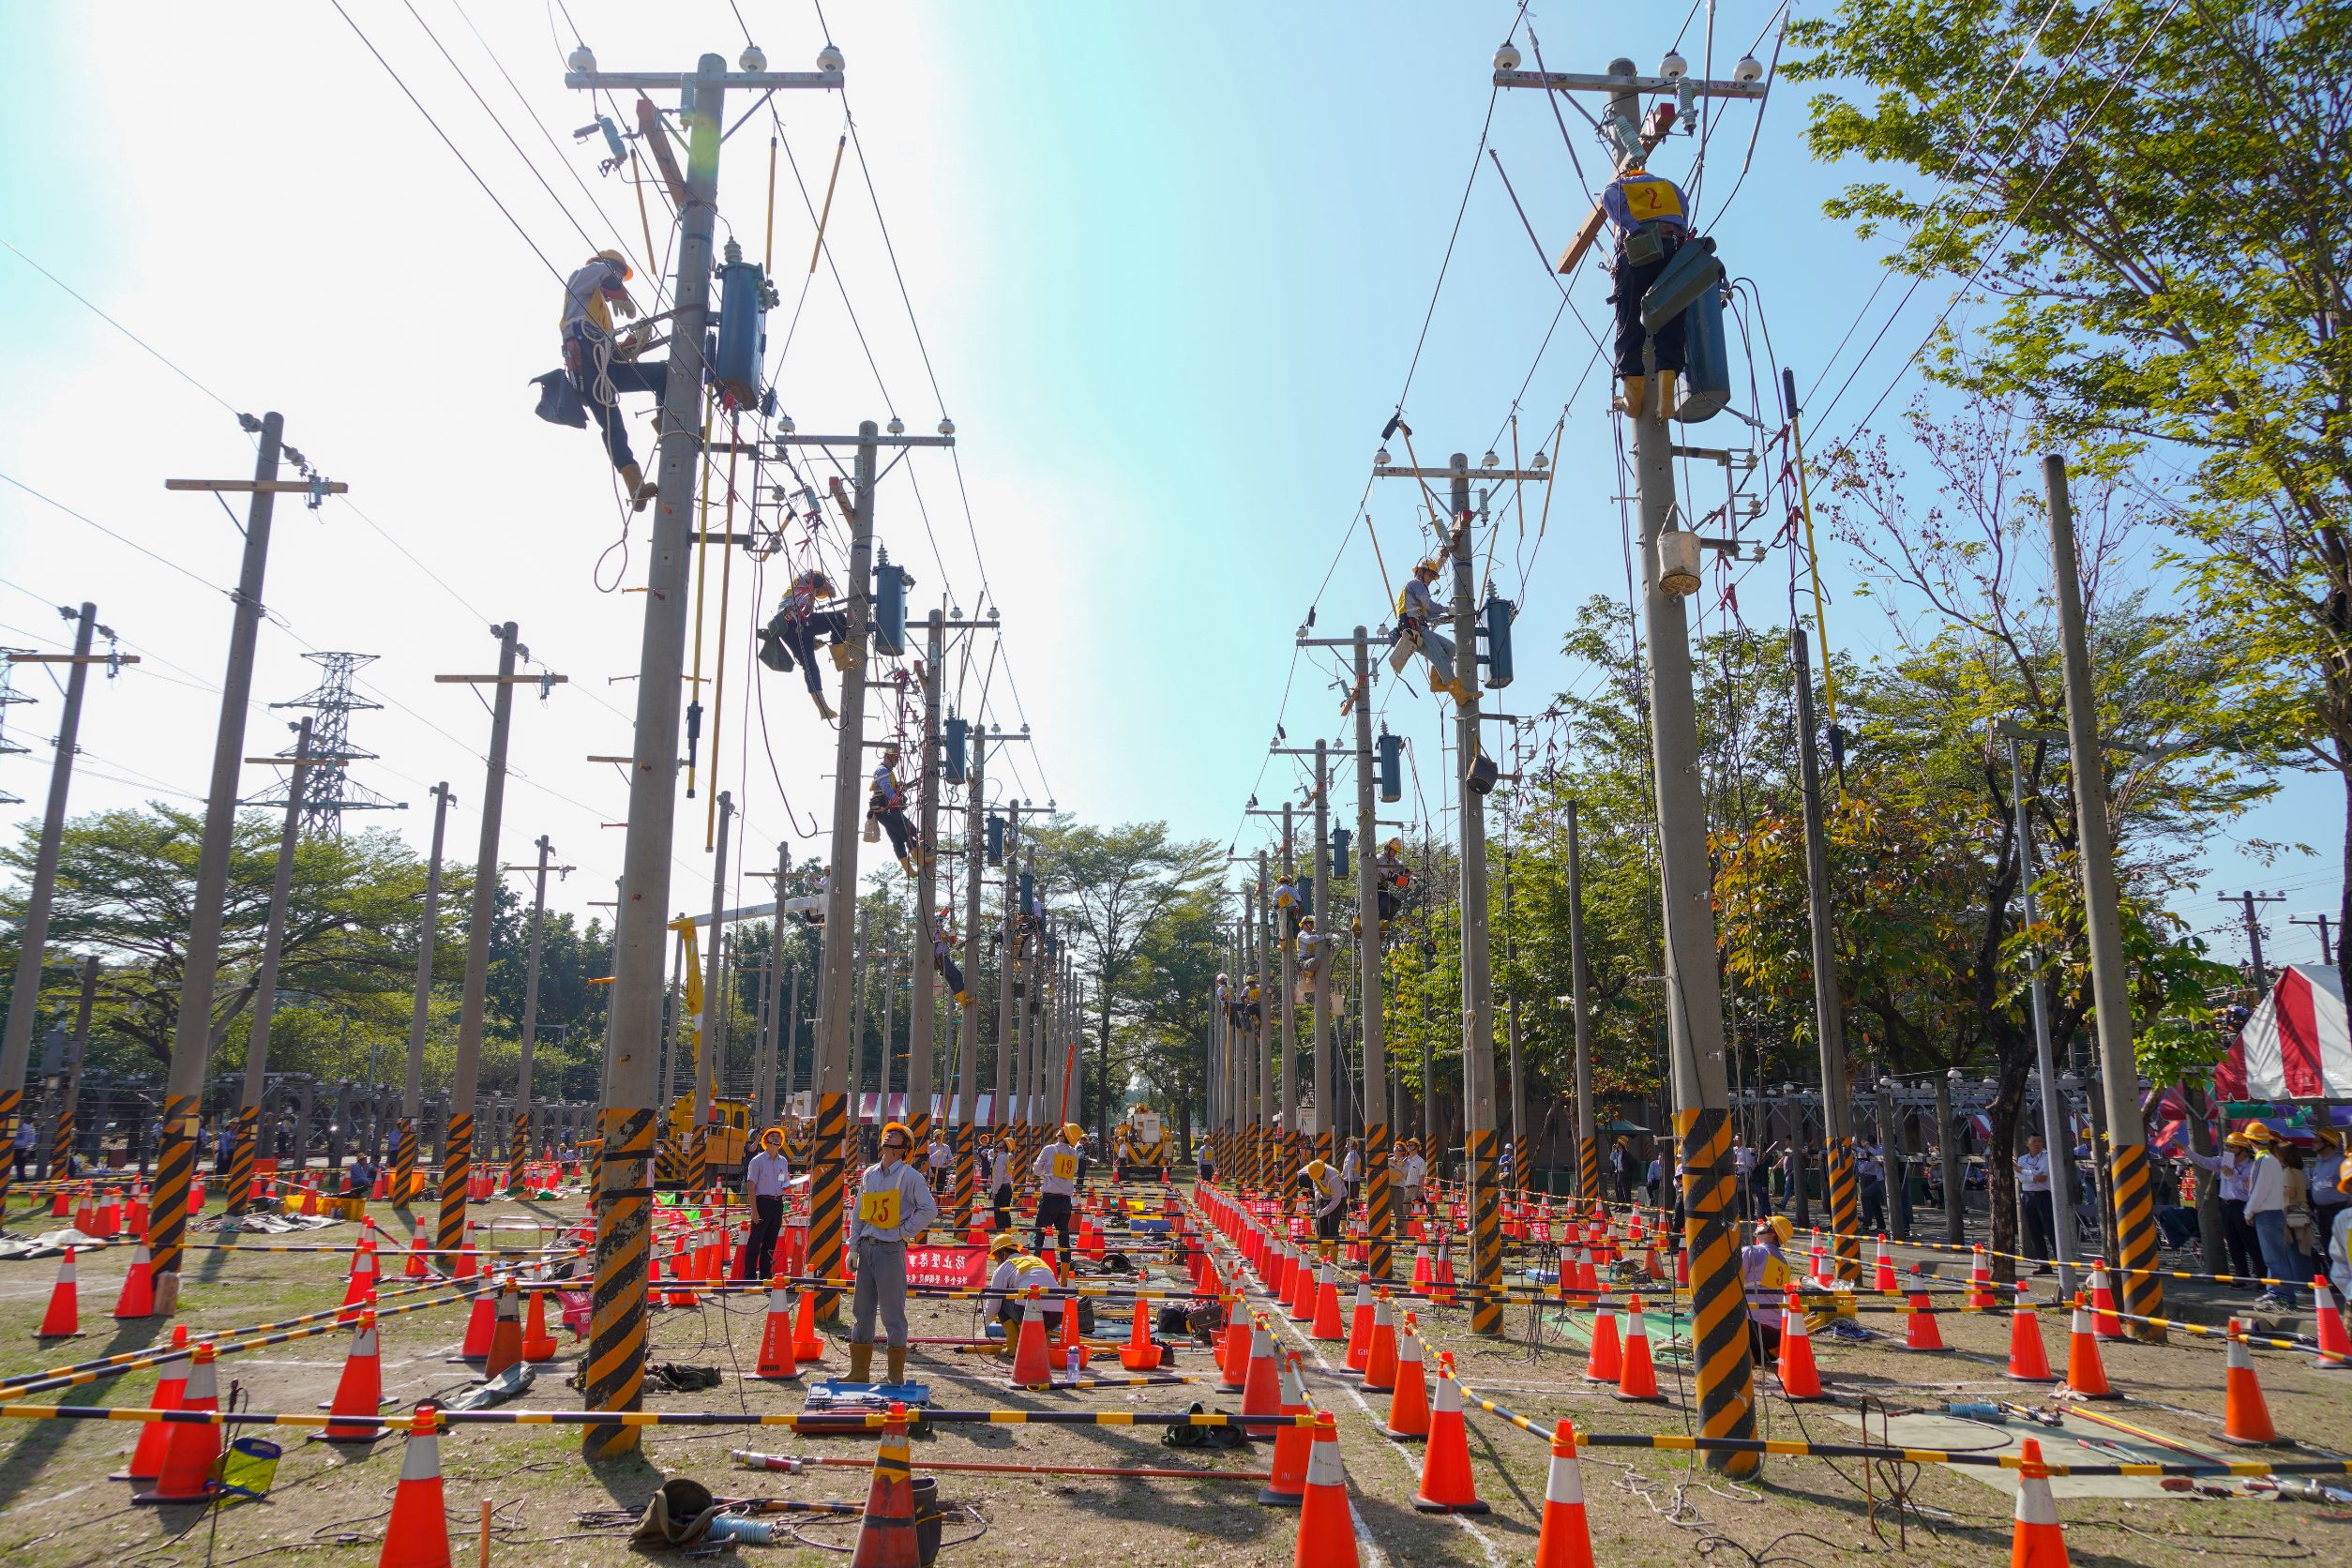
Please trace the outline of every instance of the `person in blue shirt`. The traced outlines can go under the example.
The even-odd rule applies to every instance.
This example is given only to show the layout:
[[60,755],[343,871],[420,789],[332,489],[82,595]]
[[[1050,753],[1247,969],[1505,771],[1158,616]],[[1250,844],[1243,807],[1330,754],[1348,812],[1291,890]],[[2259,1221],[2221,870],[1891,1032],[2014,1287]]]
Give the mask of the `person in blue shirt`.
[[1647,412],[1663,417],[1673,413],[1676,380],[1685,367],[1684,325],[1680,315],[1655,333],[1654,351],[1658,384],[1654,400],[1646,400],[1648,369],[1643,353],[1647,335],[1641,321],[1641,299],[1691,234],[1686,199],[1673,181],[1648,173],[1641,164],[1630,161],[1602,192],[1601,204],[1616,236],[1611,270],[1616,325],[1615,356],[1623,394],[1618,407],[1639,417]]

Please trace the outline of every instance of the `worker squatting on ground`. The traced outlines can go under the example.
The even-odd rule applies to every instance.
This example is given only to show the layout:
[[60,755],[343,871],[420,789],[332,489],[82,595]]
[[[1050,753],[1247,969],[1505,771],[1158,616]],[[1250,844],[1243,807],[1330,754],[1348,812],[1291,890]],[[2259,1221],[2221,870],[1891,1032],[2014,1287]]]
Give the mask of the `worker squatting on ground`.
[[971,1000],[964,976],[953,955],[957,940],[950,908],[938,911],[932,945],[934,968],[945,980],[957,1007],[968,1005]]
[[885,747],[870,779],[867,817],[886,831],[902,869],[912,876],[924,846],[906,815],[907,792],[895,775],[901,754],[899,747],[893,744]]
[[1780,1339],[1780,1318],[1792,1273],[1783,1251],[1793,1236],[1793,1224],[1787,1217],[1774,1214],[1756,1224],[1755,1244],[1743,1248],[1741,1266],[1743,1285],[1746,1294],[1752,1358],[1760,1364],[1777,1357]]
[[811,698],[826,720],[836,716],[825,697],[816,658],[820,637],[826,639],[837,670],[846,671],[850,660],[848,616],[844,611],[820,608],[836,591],[823,571],[811,569],[797,574],[763,631],[761,652],[762,662],[780,671],[790,671],[797,660]]
[[770,1127],[761,1136],[761,1149],[751,1157],[745,1169],[745,1190],[754,1208],[754,1221],[747,1240],[746,1263],[749,1279],[766,1279],[773,1267],[774,1251],[784,1215],[785,1197],[792,1176],[781,1128]]
[[1417,563],[1395,607],[1398,620],[1395,641],[1397,652],[1392,656],[1392,667],[1401,671],[1405,656],[1417,650],[1426,659],[1430,690],[1450,695],[1458,702],[1467,701],[1470,693],[1457,681],[1455,671],[1455,651],[1452,639],[1436,629],[1448,613],[1437,601],[1431,589],[1441,569],[1440,560],[1433,558]]
[[[990,1312],[1004,1327],[1008,1349],[1025,1312],[1021,1293],[1029,1289],[1058,1290],[1062,1283],[1041,1257],[1019,1250],[1018,1236],[1009,1230],[991,1237],[989,1254],[992,1270],[988,1287],[983,1297],[983,1310]],[[1051,1327],[1058,1322],[1063,1304],[1059,1297],[1047,1297],[1039,1301]]]
[[[656,488],[646,480],[633,456],[617,397],[623,392],[645,392],[660,399],[666,390],[667,362],[641,362],[635,357],[642,341],[641,333],[616,339],[613,329],[614,313],[632,318],[640,313],[626,286],[634,273],[618,249],[601,250],[567,278],[561,324],[562,365],[587,415],[596,422],[611,458],[634,507],[641,510],[653,497]],[[541,378],[544,389],[552,392],[549,378]],[[541,414],[547,414],[547,399],[543,397]]]
[[1060,1139],[1042,1147],[1033,1166],[1033,1173],[1040,1182],[1040,1194],[1033,1233],[1033,1248],[1041,1249],[1046,1229],[1050,1226],[1059,1237],[1059,1256],[1065,1259],[1071,1255],[1074,1199],[1082,1158],[1078,1146],[1084,1135],[1081,1127],[1073,1122],[1062,1127]]
[[887,1336],[887,1381],[893,1385],[904,1382],[909,1334],[906,1306],[906,1246],[925,1234],[939,1209],[925,1181],[907,1160],[912,1136],[902,1123],[892,1122],[882,1130],[880,1160],[865,1169],[859,1185],[853,1238],[856,1264],[848,1382],[869,1383],[877,1315]]
[[[1616,247],[1611,268],[1616,325],[1615,353],[1623,393],[1618,408],[1637,415],[1645,410],[1646,374],[1641,299],[1691,233],[1684,195],[1671,180],[1647,173],[1639,163],[1630,163],[1602,190],[1602,205],[1616,233]],[[1674,412],[1676,381],[1685,367],[1684,318],[1679,314],[1655,333],[1656,399],[1649,410],[1662,417]]]

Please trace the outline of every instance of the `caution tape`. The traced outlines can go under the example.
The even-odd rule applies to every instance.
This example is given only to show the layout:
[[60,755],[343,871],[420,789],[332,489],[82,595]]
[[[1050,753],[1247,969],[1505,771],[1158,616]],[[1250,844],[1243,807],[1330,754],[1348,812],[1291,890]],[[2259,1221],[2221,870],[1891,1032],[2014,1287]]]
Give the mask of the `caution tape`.
[[[433,1420],[442,1430],[463,1425],[722,1426],[795,1427],[814,1424],[836,1429],[880,1429],[893,1418],[881,1411],[807,1411],[785,1413],[497,1410],[435,1410]],[[269,1426],[373,1426],[387,1430],[413,1431],[416,1415],[339,1414],[314,1411],[262,1412],[0,1403],[0,1418]],[[1310,1427],[1330,1417],[1324,1413],[1231,1415],[1217,1412],[1073,1411],[1007,1410],[946,1410],[923,1409],[899,1416],[932,1424],[1021,1425]]]

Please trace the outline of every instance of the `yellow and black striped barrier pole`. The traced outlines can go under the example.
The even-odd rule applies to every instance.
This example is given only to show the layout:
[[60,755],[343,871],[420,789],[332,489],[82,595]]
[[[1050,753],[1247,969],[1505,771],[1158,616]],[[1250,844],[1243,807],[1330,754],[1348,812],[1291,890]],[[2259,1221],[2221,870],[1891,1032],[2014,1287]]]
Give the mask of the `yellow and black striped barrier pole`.
[[166,1094],[163,1108],[161,1141],[150,1214],[149,1235],[153,1276],[159,1280],[168,1276],[174,1282],[158,1292],[158,1310],[165,1311],[176,1306],[177,1279],[181,1265],[197,1151],[196,1126],[199,1096]]
[[246,1105],[238,1108],[232,1145],[229,1169],[226,1182],[225,1206],[229,1213],[239,1213],[253,1205],[257,1199],[254,1185],[260,1108],[259,1105]]
[[[1734,1174],[1730,1155],[1730,1119],[1725,1108],[1693,1107],[1677,1109],[1678,1133],[1684,1162],[1685,1236],[1691,1284],[1694,1358],[1701,1434],[1711,1440],[1731,1444],[1754,1430],[1754,1393],[1741,1252],[1735,1229]],[[1738,1478],[1754,1474],[1753,1449],[1720,1445],[1708,1451],[1710,1466]]]
[[1861,1275],[1859,1196],[1855,1154],[1850,1138],[1827,1139],[1825,1148],[1832,1237],[1837,1273],[1841,1280],[1857,1280]]
[[417,1161],[417,1139],[414,1117],[404,1115],[397,1119],[394,1135],[390,1193],[394,1207],[405,1210],[410,1206],[416,1180]]
[[1386,1280],[1393,1272],[1393,1244],[1398,1231],[1391,1170],[1391,1131],[1385,1122],[1366,1125],[1364,1142],[1366,1213],[1367,1272],[1374,1279]]
[[470,1183],[475,1118],[471,1110],[452,1108],[447,1122],[440,1181],[437,1246],[449,1251],[460,1247],[464,1240],[468,1187]]
[[589,1403],[615,1419],[593,1428],[585,1440],[593,1455],[614,1456],[634,1449],[636,1433],[621,1417],[634,1412],[641,1397],[648,1324],[646,1295],[652,1208],[648,1171],[654,1150],[654,1112],[649,1107],[606,1107],[602,1109],[603,1147],[598,1168],[596,1261],[588,1352],[583,1381]]
[[508,1153],[506,1187],[510,1196],[521,1197],[525,1187],[525,1166],[530,1146],[532,1119],[528,1104],[518,1106],[514,1114]]
[[2155,1184],[2153,1166],[2144,1143],[2118,1143],[2114,1146],[2111,1169],[2124,1307],[2134,1315],[2133,1337],[2151,1343],[2163,1342],[2164,1287],[2159,1263],[2159,1242],[2154,1219]]
[[[837,1282],[844,1275],[846,1154],[848,1098],[841,1091],[828,1091],[819,1096],[813,1174],[810,1189],[810,1216],[807,1230],[809,1273],[827,1282]],[[817,1318],[827,1320],[837,1315],[839,1300],[837,1282],[820,1289],[814,1303]]]
[[1498,1188],[1497,1131],[1488,1125],[1471,1129],[1468,1136],[1469,1156],[1472,1179],[1471,1226],[1472,1276],[1479,1293],[1471,1307],[1470,1331],[1481,1335],[1500,1335],[1503,1331],[1501,1291],[1502,1253],[1500,1230],[1500,1193]]

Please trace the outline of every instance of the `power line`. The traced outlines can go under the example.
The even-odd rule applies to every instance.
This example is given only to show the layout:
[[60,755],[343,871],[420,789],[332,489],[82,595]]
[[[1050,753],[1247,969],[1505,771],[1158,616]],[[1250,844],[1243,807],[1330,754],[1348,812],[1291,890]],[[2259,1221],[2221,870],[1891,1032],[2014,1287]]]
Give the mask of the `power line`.
[[148,342],[7,239],[0,237],[0,244],[27,264],[198,390],[234,415],[240,413],[234,405]]

